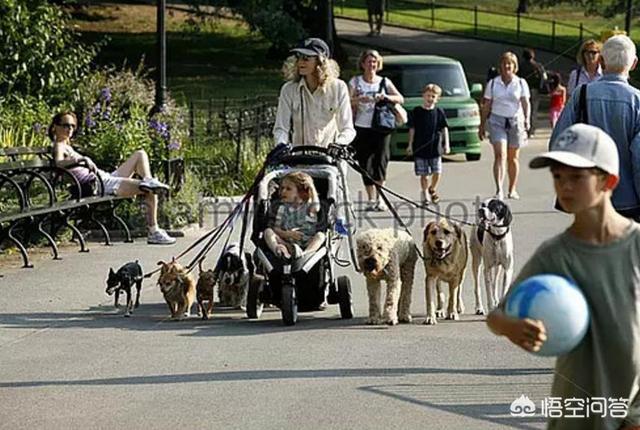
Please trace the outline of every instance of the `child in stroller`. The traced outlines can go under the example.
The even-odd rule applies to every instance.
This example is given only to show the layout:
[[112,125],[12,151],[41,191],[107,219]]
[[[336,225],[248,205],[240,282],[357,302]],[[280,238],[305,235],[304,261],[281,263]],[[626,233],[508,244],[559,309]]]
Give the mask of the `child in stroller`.
[[264,232],[264,239],[270,250],[279,257],[290,258],[300,258],[304,252],[318,250],[326,238],[324,232],[318,230],[318,213],[320,206],[317,192],[312,178],[306,173],[298,171],[285,175],[281,181],[279,191],[281,203],[278,208],[275,218],[269,227]]
[[253,232],[251,238],[256,247],[254,258],[257,273],[264,276],[264,282],[250,285],[247,296],[247,314],[249,318],[259,318],[265,303],[276,305],[281,310],[283,322],[287,325],[296,324],[298,312],[321,310],[328,304],[339,304],[342,318],[353,318],[350,279],[346,276],[335,277],[334,270],[337,250],[343,237],[334,230],[337,210],[336,201],[340,187],[338,179],[344,179],[338,166],[338,161],[328,154],[325,148],[311,147],[294,147],[289,154],[279,160],[261,180],[254,196]]

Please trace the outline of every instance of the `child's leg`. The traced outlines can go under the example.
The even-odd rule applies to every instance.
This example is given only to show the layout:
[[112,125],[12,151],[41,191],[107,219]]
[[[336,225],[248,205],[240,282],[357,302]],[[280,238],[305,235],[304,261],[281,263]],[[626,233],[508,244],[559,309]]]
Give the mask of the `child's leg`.
[[264,236],[265,242],[271,251],[276,255],[283,256],[289,259],[290,255],[288,248],[279,236],[271,228],[267,228],[264,232]]
[[320,248],[324,242],[325,240],[325,234],[322,232],[317,232],[309,241],[307,245],[304,250],[305,252],[310,251],[314,251]]
[[421,191],[426,192],[429,187],[429,176],[431,175],[421,175],[420,178]]
[[434,173],[432,176],[432,181],[430,189],[433,191],[435,191],[439,182],[440,177],[440,173]]
[[139,175],[143,179],[151,177],[151,171],[147,153],[143,150],[137,150],[121,165],[113,172],[113,176],[124,177],[131,177],[135,173]]

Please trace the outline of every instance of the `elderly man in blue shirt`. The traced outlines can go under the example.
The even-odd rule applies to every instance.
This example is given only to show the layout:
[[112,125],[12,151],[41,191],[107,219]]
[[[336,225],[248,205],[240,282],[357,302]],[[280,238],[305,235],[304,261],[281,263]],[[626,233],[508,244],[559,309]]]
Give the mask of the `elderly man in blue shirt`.
[[[577,122],[587,122],[602,129],[612,137],[617,146],[620,158],[620,182],[613,192],[612,201],[615,208],[622,215],[640,220],[640,91],[628,84],[629,72],[635,68],[638,62],[635,45],[631,39],[625,35],[617,35],[608,39],[603,45],[602,58],[604,65],[604,74],[599,80],[586,84],[586,95],[584,105],[580,105],[581,86],[577,88],[561,115],[553,131],[550,142],[555,142],[562,131]],[[553,150],[553,143],[549,148]]]

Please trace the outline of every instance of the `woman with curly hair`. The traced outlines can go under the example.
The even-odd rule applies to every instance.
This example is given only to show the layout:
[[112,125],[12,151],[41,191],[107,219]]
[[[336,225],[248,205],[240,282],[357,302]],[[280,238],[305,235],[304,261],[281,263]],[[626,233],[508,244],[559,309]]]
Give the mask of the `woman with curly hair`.
[[352,141],[355,135],[350,104],[349,92],[346,84],[338,78],[340,70],[338,65],[330,56],[329,46],[322,40],[317,38],[307,38],[302,44],[291,51],[294,55],[288,57],[283,66],[283,73],[287,82],[281,87],[274,129],[275,144],[290,143],[295,146],[306,145],[325,147],[332,143],[347,145]]

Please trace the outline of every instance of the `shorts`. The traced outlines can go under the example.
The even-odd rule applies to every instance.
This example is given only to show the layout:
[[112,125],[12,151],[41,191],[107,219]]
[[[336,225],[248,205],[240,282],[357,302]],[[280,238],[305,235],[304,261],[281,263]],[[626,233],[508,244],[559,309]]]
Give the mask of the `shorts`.
[[356,127],[356,136],[354,140],[351,144],[356,152],[355,157],[362,169],[366,171],[369,177],[362,175],[364,186],[374,185],[374,181],[384,181],[386,178],[387,167],[390,159],[390,134],[385,134],[379,133],[369,128]]
[[[524,121],[521,117],[509,118],[493,114],[491,114],[489,118],[488,125],[489,136],[491,144],[495,144],[501,142],[506,142],[509,148],[520,148],[526,143],[527,135],[524,125]],[[508,122],[508,129],[507,126],[507,120]]]
[[102,182],[104,186],[104,195],[116,195],[120,185],[125,178],[121,177],[114,176],[113,173],[109,173],[101,170],[98,170],[97,174],[99,175]]
[[442,157],[428,158],[422,158],[414,157],[414,171],[417,176],[425,176],[433,174],[440,174],[442,171]]
[[367,6],[368,14],[375,15],[381,15],[384,13],[385,5],[385,1],[383,0],[367,0]]

